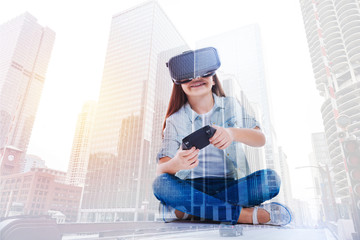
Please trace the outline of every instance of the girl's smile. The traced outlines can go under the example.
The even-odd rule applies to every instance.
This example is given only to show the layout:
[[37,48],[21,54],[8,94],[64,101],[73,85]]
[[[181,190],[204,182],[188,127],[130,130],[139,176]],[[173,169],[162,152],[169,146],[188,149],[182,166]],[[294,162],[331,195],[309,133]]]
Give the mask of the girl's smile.
[[205,83],[207,82],[201,81],[197,81],[190,84],[191,89],[192,88],[195,88],[200,87],[207,84]]
[[212,89],[211,91],[213,84],[214,86],[214,82],[212,77],[202,77],[195,79],[190,82],[181,85],[181,86],[183,90],[188,97],[196,96],[200,96],[206,94],[211,94]]

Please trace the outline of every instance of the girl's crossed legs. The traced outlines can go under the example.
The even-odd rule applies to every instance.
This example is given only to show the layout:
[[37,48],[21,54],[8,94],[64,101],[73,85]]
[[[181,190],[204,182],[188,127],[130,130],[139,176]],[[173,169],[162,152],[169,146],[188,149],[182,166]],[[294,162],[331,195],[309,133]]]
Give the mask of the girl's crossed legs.
[[[182,180],[170,174],[163,174],[157,177],[153,184],[154,195],[165,205],[171,206],[181,212],[202,218],[216,221],[229,222],[233,224],[239,223],[252,223],[252,206],[259,205],[265,201],[273,198],[279,193],[280,185],[280,179],[274,170],[264,169],[253,173],[243,178],[237,180],[218,178],[202,178],[186,180]],[[261,217],[264,217],[264,222],[268,221],[268,216],[265,211],[258,211],[258,217],[260,222]]]

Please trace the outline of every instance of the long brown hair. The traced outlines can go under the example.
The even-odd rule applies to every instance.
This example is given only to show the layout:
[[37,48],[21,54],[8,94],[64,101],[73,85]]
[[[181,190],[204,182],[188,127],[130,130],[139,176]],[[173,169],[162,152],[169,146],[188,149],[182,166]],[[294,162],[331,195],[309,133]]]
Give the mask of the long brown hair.
[[[182,85],[179,85],[173,84],[173,87],[170,99],[165,118],[163,125],[163,130],[165,129],[166,125],[166,119],[174,113],[178,111],[182,106],[186,104],[188,100],[186,95],[181,86]],[[216,74],[213,76],[213,80],[216,84],[212,86],[212,92],[216,94],[217,96],[221,97],[225,97],[225,94],[220,82]]]

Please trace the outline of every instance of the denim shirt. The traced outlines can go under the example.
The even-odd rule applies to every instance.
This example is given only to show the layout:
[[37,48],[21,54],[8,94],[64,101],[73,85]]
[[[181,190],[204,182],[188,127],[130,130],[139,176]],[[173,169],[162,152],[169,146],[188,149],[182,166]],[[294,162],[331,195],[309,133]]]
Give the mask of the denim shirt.
[[[166,119],[166,126],[164,130],[164,135],[161,148],[157,156],[157,162],[161,158],[168,156],[173,159],[181,145],[183,138],[202,127],[202,122],[201,115],[192,110],[189,103],[187,103],[173,114]],[[244,109],[234,97],[219,97],[213,94],[214,102],[214,107],[210,119],[211,124],[227,128],[251,128],[260,127],[255,118],[248,115]],[[235,176],[225,176],[228,177],[237,179],[246,176],[250,173],[249,166],[241,143],[233,141],[233,142],[230,146],[223,150],[224,158],[228,172],[235,173]],[[181,179],[187,179],[191,178],[191,169],[179,170],[175,175]]]

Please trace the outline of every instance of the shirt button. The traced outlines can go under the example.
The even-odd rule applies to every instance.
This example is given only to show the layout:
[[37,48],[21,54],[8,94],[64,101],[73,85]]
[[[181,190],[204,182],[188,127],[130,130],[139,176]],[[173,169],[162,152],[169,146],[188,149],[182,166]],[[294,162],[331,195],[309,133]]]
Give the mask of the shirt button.
[[227,153],[227,156],[229,156],[229,153]]

